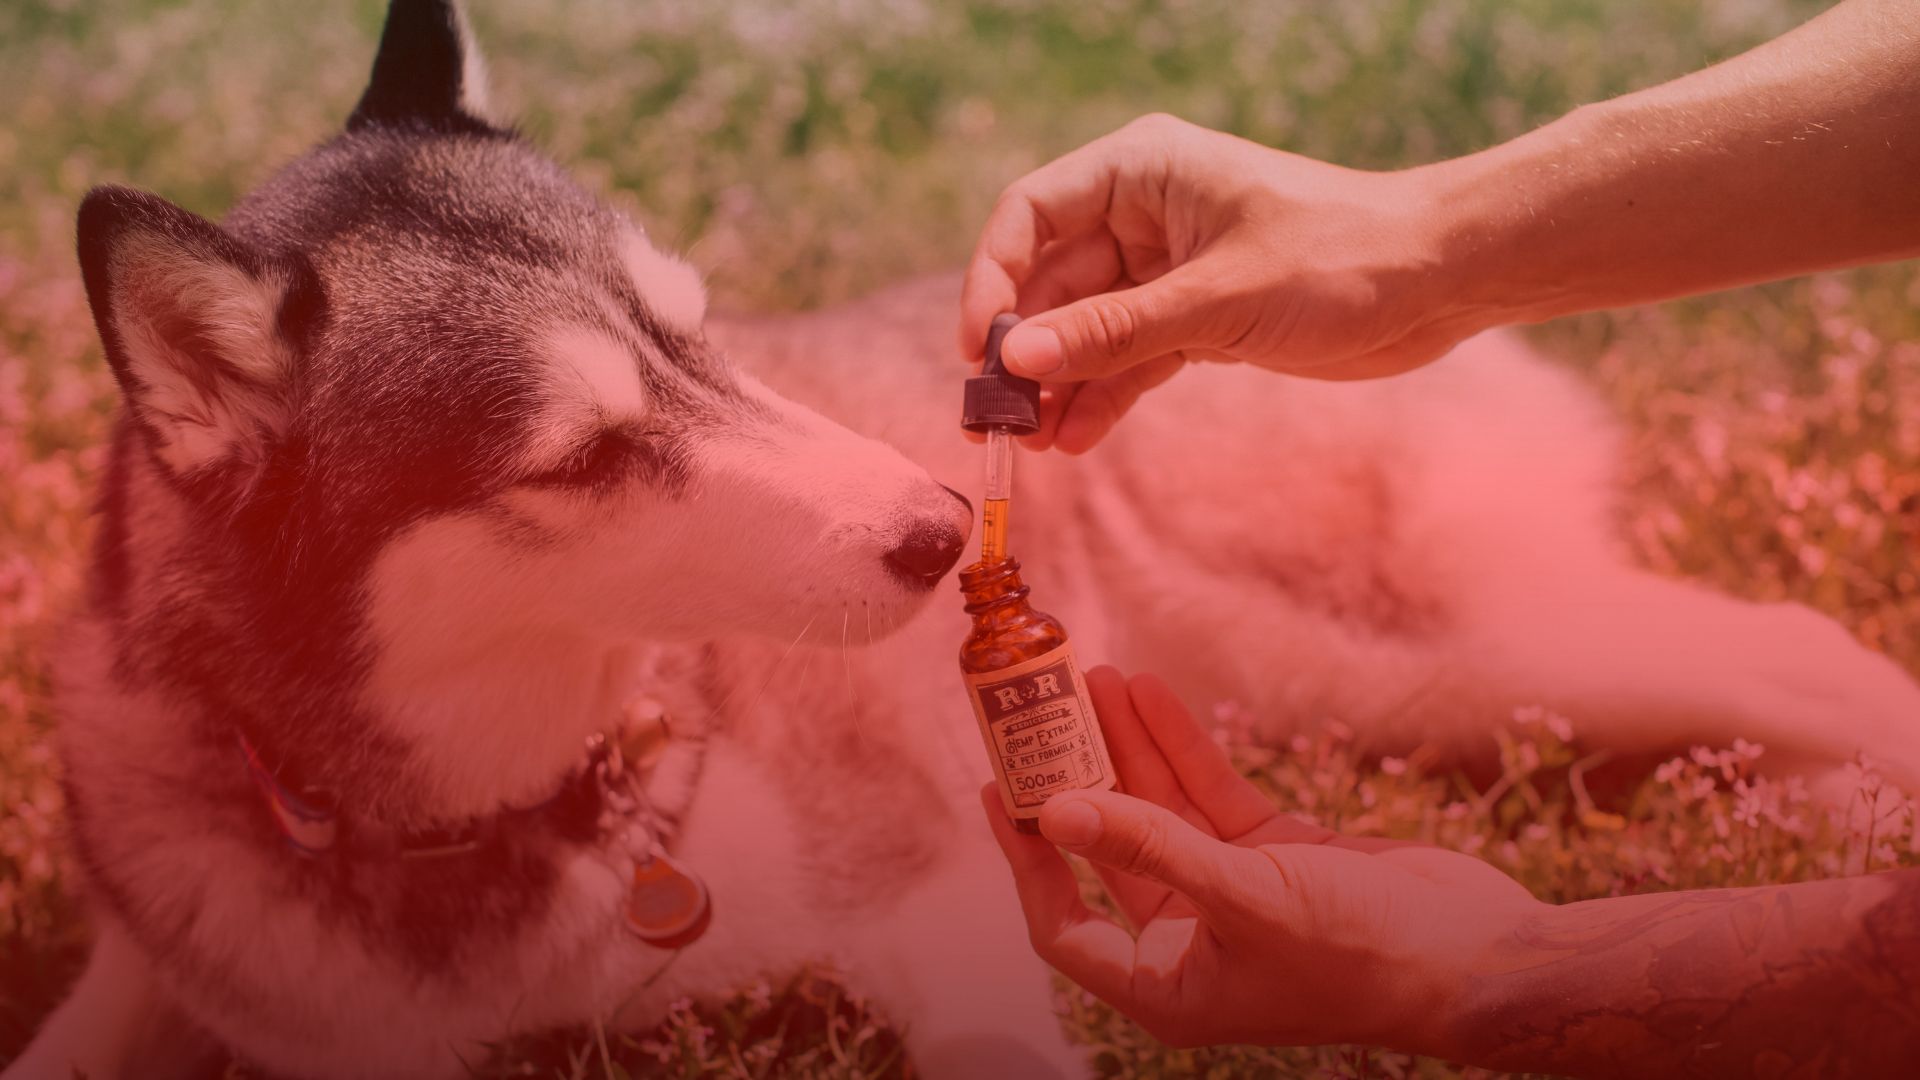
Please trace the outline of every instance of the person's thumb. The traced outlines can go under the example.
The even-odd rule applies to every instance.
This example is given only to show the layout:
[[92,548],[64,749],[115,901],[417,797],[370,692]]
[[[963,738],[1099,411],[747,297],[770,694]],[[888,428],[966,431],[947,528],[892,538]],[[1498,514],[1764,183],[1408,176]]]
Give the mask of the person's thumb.
[[1185,896],[1211,917],[1241,911],[1250,868],[1245,861],[1250,851],[1217,840],[1161,806],[1115,791],[1067,792],[1048,801],[1039,817],[1042,833],[1049,841],[1106,869],[1149,878]]
[[1191,275],[1178,270],[1141,286],[1091,296],[1029,318],[1010,330],[1001,349],[1006,364],[1015,374],[1052,381],[1082,381],[1112,374],[1167,354],[1217,343],[1204,339],[1207,321],[1201,311],[1213,305]]

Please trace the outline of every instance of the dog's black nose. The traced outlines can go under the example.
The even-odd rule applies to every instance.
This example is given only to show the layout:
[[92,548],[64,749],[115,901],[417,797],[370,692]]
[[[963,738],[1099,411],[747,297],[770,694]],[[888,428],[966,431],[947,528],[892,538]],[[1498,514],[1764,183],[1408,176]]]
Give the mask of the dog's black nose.
[[883,560],[891,571],[910,587],[931,588],[952,568],[962,552],[966,539],[964,533],[945,524],[926,523],[915,527],[895,548],[885,554]]

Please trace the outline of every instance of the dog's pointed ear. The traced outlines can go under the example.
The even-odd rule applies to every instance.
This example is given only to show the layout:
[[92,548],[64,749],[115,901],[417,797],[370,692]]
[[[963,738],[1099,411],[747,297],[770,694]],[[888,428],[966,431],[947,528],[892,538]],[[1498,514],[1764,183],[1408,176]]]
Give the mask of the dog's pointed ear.
[[498,130],[488,122],[486,78],[483,61],[459,0],[391,0],[369,85],[347,124],[348,131],[377,126],[412,127],[445,132],[492,132]]
[[100,187],[85,197],[78,216],[78,254],[88,297],[109,363],[137,421],[149,436],[159,461],[181,479],[193,482],[263,463],[291,423],[297,356],[325,310],[319,284],[305,261],[261,258],[214,224],[156,196],[120,187]]

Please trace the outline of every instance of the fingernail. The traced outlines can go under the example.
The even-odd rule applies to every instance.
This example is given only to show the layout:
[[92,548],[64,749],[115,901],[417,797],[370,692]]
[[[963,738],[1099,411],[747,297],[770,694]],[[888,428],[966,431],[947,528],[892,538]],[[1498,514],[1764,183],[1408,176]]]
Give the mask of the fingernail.
[[1016,326],[1008,335],[1002,346],[1002,355],[1005,362],[1019,373],[1038,376],[1052,373],[1060,369],[1064,360],[1064,351],[1058,333],[1044,326]]
[[1083,847],[1099,840],[1103,826],[1099,811],[1085,799],[1063,799],[1046,809],[1041,816],[1041,826],[1044,837],[1056,844],[1065,847]]

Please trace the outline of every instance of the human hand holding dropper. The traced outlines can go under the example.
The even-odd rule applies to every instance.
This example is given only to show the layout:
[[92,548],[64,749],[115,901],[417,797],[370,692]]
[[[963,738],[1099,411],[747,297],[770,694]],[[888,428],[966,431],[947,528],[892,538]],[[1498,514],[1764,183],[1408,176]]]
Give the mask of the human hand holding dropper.
[[991,317],[1008,309],[1028,318],[1005,341],[1009,368],[1047,383],[1040,429],[1027,444],[1081,453],[1100,440],[1141,395],[1193,360],[1239,361],[1309,378],[1350,379],[1391,375],[1432,361],[1478,330],[1918,254],[1920,250],[1920,13],[1909,0],[1849,0],[1772,43],[1674,82],[1581,109],[1530,134],[1465,158],[1394,172],[1365,172],[1307,159],[1162,116],[1147,117],[1044,166],[1008,187],[988,217],[966,275],[959,332],[962,351],[978,361]]

